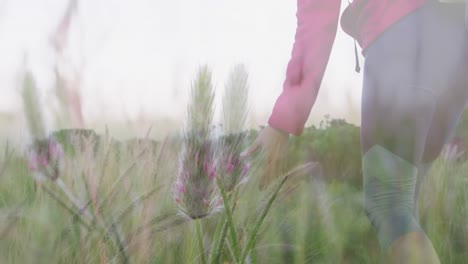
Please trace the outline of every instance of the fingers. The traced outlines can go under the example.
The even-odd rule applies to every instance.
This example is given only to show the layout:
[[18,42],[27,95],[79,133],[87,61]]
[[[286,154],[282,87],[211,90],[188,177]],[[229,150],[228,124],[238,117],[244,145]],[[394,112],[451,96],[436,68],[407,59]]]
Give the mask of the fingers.
[[283,174],[285,165],[285,155],[284,150],[282,146],[277,145],[270,149],[268,154],[264,163],[262,176],[259,183],[259,190],[263,190],[271,184],[278,177]]
[[284,133],[273,128],[267,127],[261,131],[256,140],[244,151],[240,154],[240,158],[243,159],[253,156],[256,152],[260,152],[262,149],[259,159],[261,164],[263,164],[263,171],[259,183],[259,189],[262,190],[267,187],[280,175],[284,172],[285,159],[288,146],[288,135],[282,134]]
[[244,151],[240,154],[240,158],[243,159],[244,159],[252,155],[260,148],[261,144],[260,144],[257,139],[256,142],[255,140],[251,146],[250,146]]
[[273,181],[276,177],[278,174],[277,170],[274,165],[270,162],[266,162],[265,166],[264,166],[262,175],[259,182],[259,186],[258,186],[261,191],[265,190]]

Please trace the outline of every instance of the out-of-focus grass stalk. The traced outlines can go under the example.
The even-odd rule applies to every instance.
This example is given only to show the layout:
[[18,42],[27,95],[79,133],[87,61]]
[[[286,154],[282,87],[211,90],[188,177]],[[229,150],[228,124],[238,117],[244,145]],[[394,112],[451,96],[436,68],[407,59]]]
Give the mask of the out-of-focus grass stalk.
[[239,262],[241,255],[240,246],[239,248],[238,238],[232,216],[231,207],[225,190],[222,181],[220,177],[219,176],[215,179],[217,180],[218,187],[220,190],[222,197],[224,205],[225,212],[229,229],[230,230],[231,240],[231,241],[236,264],[237,263]]
[[[42,110],[38,101],[39,95],[31,72],[27,71],[24,77],[22,91],[23,106],[30,134],[31,134],[34,143],[38,140],[46,139],[46,131],[42,114]],[[77,198],[72,193],[67,187],[63,181],[60,178],[53,181],[56,185],[66,196],[70,202],[78,211],[78,217],[82,212],[88,221],[91,221],[92,217],[88,210],[84,209],[84,204]],[[32,174],[36,181],[42,181],[42,178],[35,172]],[[62,200],[56,194],[55,199]],[[66,201],[61,201],[60,204],[65,205]],[[54,176],[47,178],[56,178],[55,174]],[[42,184],[40,186],[44,187]]]
[[[254,264],[258,263],[257,262],[257,255],[255,250],[253,251],[252,251],[250,255],[250,259],[249,263]],[[256,240],[254,240],[254,242],[252,246],[252,248],[255,248],[256,246]]]
[[[186,218],[181,217],[176,213],[168,213],[170,214],[160,215],[156,216],[147,223],[146,222],[142,225],[138,226],[133,230],[128,233],[128,237],[132,238],[136,237],[145,232],[149,232],[151,236],[157,235],[155,233],[163,232],[175,227],[180,226],[193,220]],[[129,243],[127,244],[125,249],[128,250],[128,248],[139,242],[137,240],[129,239]]]
[[198,136],[203,137],[206,139],[210,136],[210,132],[214,111],[214,94],[213,87],[211,81],[211,73],[207,66],[201,66],[197,75],[197,80],[193,84],[191,92],[191,102],[188,107],[187,126],[187,130],[195,132]]
[[257,221],[253,228],[247,241],[248,241],[242,253],[240,261],[243,264],[246,262],[247,257],[249,253],[252,249],[255,244],[258,232],[265,218],[269,211],[279,192],[281,188],[288,178],[295,174],[300,173],[308,173],[311,169],[315,167],[315,164],[311,163],[307,163],[297,167],[293,169],[284,176],[283,177],[282,181],[278,184],[270,198],[266,206]]
[[[109,173],[111,173],[106,170],[110,168],[111,161],[110,156],[113,150],[114,151],[116,147],[117,149],[117,143],[110,137],[108,129],[107,130],[107,126],[106,129],[104,137],[104,142],[108,142],[107,143],[104,148],[103,153],[104,151],[104,157],[102,161],[101,171],[101,175],[105,175]],[[100,191],[105,177],[100,177],[97,184],[96,189]]]
[[90,224],[82,218],[81,214],[82,213],[78,211],[78,212],[68,206],[67,203],[60,199],[58,195],[56,194],[51,190],[45,186],[43,185],[41,185],[42,189],[46,191],[52,199],[59,203],[60,207],[61,206],[72,215],[74,216],[76,220],[80,222],[88,231],[92,231],[92,228]]
[[[0,228],[0,239],[4,237],[6,234],[16,222],[18,219],[18,215],[20,210],[24,203],[23,201],[22,203],[16,206],[16,208],[11,211],[6,218],[7,222],[4,226]],[[11,160],[13,156],[13,150],[9,150],[9,144],[7,141],[4,152],[3,157],[0,157],[0,158],[4,159],[0,166],[0,180],[6,171]]]
[[224,187],[227,192],[233,191],[246,177],[250,166],[247,160],[240,158],[240,154],[246,146],[245,122],[247,117],[248,109],[248,75],[244,65],[240,64],[234,67],[230,74],[228,82],[226,84],[223,99],[222,119],[224,134],[219,150],[219,164],[218,168],[221,170],[222,180]]
[[220,262],[219,258],[220,259],[224,245],[225,238],[227,234],[228,228],[228,224],[227,220],[223,217],[219,221],[218,229],[220,229],[215,232],[215,236],[214,242],[213,251],[210,257],[210,264],[215,264]]
[[274,192],[269,200],[267,205],[254,226],[254,227],[249,236],[247,244],[242,253],[241,258],[241,262],[242,264],[246,262],[247,257],[250,251],[253,247],[255,243],[259,229],[270,209],[280,189],[289,177],[290,176],[287,176],[279,183]]
[[56,69],[56,76],[57,82],[56,86],[55,93],[60,105],[59,104],[60,109],[56,114],[57,123],[61,126],[70,126],[74,127],[81,128],[85,126],[84,121],[82,110],[82,101],[80,93],[79,94],[80,80],[81,76],[77,73],[75,75],[78,80],[66,80]]
[[[80,200],[74,196],[72,192],[68,189],[61,179],[57,179],[55,182],[75,208],[79,211],[78,212],[68,207],[66,202],[57,195],[52,191],[43,185],[40,186],[63,207],[73,215],[78,220],[87,227],[89,231],[94,230],[99,232],[104,240],[108,240],[110,235],[114,234],[117,240],[110,240],[116,244],[120,251],[125,250],[125,247],[121,245],[124,243],[119,240],[121,238],[116,233],[115,228],[119,228],[115,222],[112,226],[107,226],[105,222],[96,215],[93,216]],[[123,258],[126,259],[127,257],[126,252],[120,252],[123,254]],[[81,218],[84,215],[87,221]],[[91,222],[91,225],[86,223]]]
[[423,185],[420,194],[420,219],[427,235],[433,242],[434,246],[438,252],[440,259],[448,263],[462,263],[466,262],[466,254],[462,255],[452,254],[455,252],[466,251],[468,244],[468,212],[468,194],[466,191],[466,186],[468,182],[466,175],[466,171],[468,167],[468,161],[461,165],[451,160],[444,160],[444,157],[440,157],[434,164]]
[[248,93],[249,89],[248,82],[248,74],[244,65],[240,64],[234,67],[230,74],[229,79],[225,86],[225,90],[223,98],[223,107],[222,111],[223,117],[223,125],[225,134],[239,134],[243,132],[248,111]]
[[[76,70],[69,58],[66,57],[65,50],[70,31],[72,20],[78,9],[78,0],[69,0],[68,4],[64,13],[51,37],[51,43],[57,57],[57,61],[54,70],[56,82],[55,89],[55,93],[60,105],[59,113],[56,113],[57,124],[63,126],[84,127],[84,122],[83,118],[81,97],[78,90],[80,86],[80,82],[82,78],[82,70]],[[73,73],[71,78],[66,78],[63,71],[64,66],[68,66],[68,69],[73,68]]]
[[[130,175],[130,173],[135,167],[138,160],[144,153],[144,151],[141,151],[139,155],[137,157],[117,179],[113,182],[113,184],[107,193],[102,197],[101,201],[98,206],[98,208],[101,208],[106,205],[109,200],[111,200],[114,195],[119,189],[119,185],[123,179],[129,175]],[[92,202],[90,201],[87,203],[89,204]]]
[[195,222],[196,228],[196,232],[198,243],[199,249],[201,256],[201,260],[202,264],[207,264],[205,248],[204,247],[203,236],[201,223],[201,219],[196,219]]
[[[63,207],[77,219],[81,221],[89,230],[91,232],[97,231],[100,234],[102,243],[107,244],[109,240],[114,245],[122,258],[124,263],[128,263],[128,254],[125,249],[125,240],[123,236],[120,232],[120,227],[116,222],[107,223],[100,213],[97,207],[95,208],[94,215],[88,210],[88,204],[83,203],[67,186],[63,180],[58,176],[54,178],[48,174],[46,177],[39,177],[43,173],[47,174],[51,170],[45,170],[32,172],[32,176],[39,182],[41,187]],[[85,178],[84,181],[85,188],[91,201],[98,199],[96,198],[97,192],[94,192],[96,195],[91,192],[89,184]],[[53,191],[47,188],[44,184],[52,184],[56,186],[65,197],[67,199],[63,199],[61,195],[58,195]],[[94,143],[88,140],[85,144],[90,153],[94,153]],[[42,182],[42,178],[49,179],[47,182]],[[69,207],[68,204],[72,205],[74,209]],[[91,173],[90,171],[85,173]]]
[[67,97],[64,78],[61,76],[58,69],[55,69],[55,77],[56,81],[55,88],[55,96],[58,101],[59,105],[57,111],[56,109],[55,117],[55,121],[58,126],[62,127],[66,127],[71,126],[71,116],[68,102]]
[[225,240],[226,244],[227,250],[230,256],[234,263],[240,263],[234,261],[236,258],[233,247],[232,246],[232,242],[231,244],[229,240]]
[[335,223],[335,217],[332,210],[331,210],[329,194],[326,190],[326,184],[321,181],[317,181],[314,185],[314,195],[317,199],[317,203],[319,211],[321,218],[321,222],[324,227],[324,230],[335,251],[340,253],[342,247],[339,240],[339,235],[336,230]]
[[140,196],[133,200],[131,204],[130,204],[120,213],[116,219],[117,223],[123,222],[122,221],[135,207],[135,205],[139,203],[144,201],[149,198],[154,194],[159,191],[162,187],[163,186],[157,186],[148,192]]
[[122,233],[121,229],[116,220],[114,216],[112,223],[110,227],[110,232],[112,232],[115,236],[116,237],[115,241],[117,242],[118,246],[118,254],[115,255],[121,255],[123,259],[123,263],[125,264],[129,264],[130,262],[130,257],[128,251],[127,253],[126,244],[127,244],[123,234]]
[[71,20],[74,14],[76,13],[78,5],[78,0],[69,0],[67,7],[58,25],[53,34],[51,39],[51,43],[56,52],[61,55],[64,51],[65,45],[66,40],[69,34],[70,24],[71,26]]
[[[212,250],[210,257],[210,263],[219,263],[220,261],[219,259],[222,255],[226,237],[228,233],[230,226],[227,217],[226,219],[226,214],[221,215],[217,225],[216,230],[214,234]],[[232,199],[237,199],[238,189],[233,193],[227,194],[227,199],[231,200]],[[230,243],[227,243],[228,248],[231,255],[232,259],[236,259]],[[237,204],[235,201],[230,211],[233,212]],[[226,195],[226,190],[224,190],[224,191]]]
[[88,220],[92,220],[93,218],[91,214],[87,208],[86,208],[84,203],[79,200],[68,188],[62,180],[63,179],[58,178],[55,182],[56,182],[56,184],[62,191],[66,196],[71,203],[75,206],[77,210],[85,216]]
[[22,88],[22,98],[24,111],[29,131],[33,139],[42,139],[46,137],[46,130],[44,124],[43,113],[39,101],[39,94],[32,74],[30,71],[26,71],[23,81]]
[[20,212],[26,201],[25,199],[24,201],[19,204],[10,212],[6,218],[7,222],[1,229],[0,227],[0,239],[1,239],[7,235],[7,234],[19,219],[20,218],[19,216]]
[[13,156],[13,150],[10,150],[9,143],[10,142],[7,142],[5,148],[3,156],[3,161],[0,166],[0,179],[6,171],[7,167]]

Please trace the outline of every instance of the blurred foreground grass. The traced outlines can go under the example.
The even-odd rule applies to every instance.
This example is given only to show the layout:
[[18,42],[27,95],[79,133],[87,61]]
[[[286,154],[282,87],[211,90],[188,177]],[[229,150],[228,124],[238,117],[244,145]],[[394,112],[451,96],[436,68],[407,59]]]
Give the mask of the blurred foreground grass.
[[[292,138],[285,165],[293,171],[279,178],[264,191],[259,191],[258,184],[263,162],[261,155],[244,160],[239,155],[257,137],[258,131],[245,129],[248,105],[248,76],[243,65],[233,69],[224,93],[222,126],[214,125],[213,114],[215,97],[209,69],[202,66],[194,82],[183,133],[163,138],[149,132],[145,138],[139,133],[107,127],[99,132],[89,129],[53,130],[44,123],[43,107],[37,100],[33,75],[25,74],[22,92],[27,129],[11,145],[1,142],[0,161],[0,263],[211,263],[381,263],[383,259],[376,236],[362,209],[362,184],[359,128],[344,121],[326,119],[320,126],[307,128],[301,136]],[[421,224],[432,241],[443,263],[465,263],[468,256],[468,183],[466,154],[463,148],[462,154],[438,160],[423,185],[419,204]],[[68,109],[70,100],[64,98],[53,127],[91,127],[83,123],[80,107]],[[67,122],[75,119],[81,122]]]
[[[177,172],[177,156],[180,146],[179,139],[173,138],[157,144],[148,144],[144,142],[129,144],[125,151],[112,157],[112,140],[104,136],[98,150],[92,151],[85,146],[79,155],[66,154],[60,179],[77,200],[89,202],[87,209],[96,218],[91,221],[91,231],[79,223],[78,219],[59,203],[67,194],[47,181],[34,181],[30,174],[25,156],[20,152],[2,153],[0,167],[5,166],[0,177],[0,263],[202,263],[195,227],[195,221],[178,215],[171,188],[173,177]],[[360,185],[347,180],[326,178],[325,173],[316,171],[304,176],[290,179],[281,190],[256,239],[254,249],[247,260],[251,263],[379,263],[381,259],[380,251],[375,234],[364,215],[362,208],[362,191]],[[465,263],[468,256],[468,178],[466,174],[468,162],[457,163],[438,160],[423,186],[420,198],[420,213],[422,225],[433,242],[443,263]],[[246,237],[252,229],[252,224],[264,206],[272,191],[260,192],[257,187],[259,169],[254,166],[250,173],[250,180],[239,188],[239,197],[233,211],[233,219],[241,245],[246,242]],[[218,222],[223,220],[224,212],[213,214],[201,220],[203,243],[207,252],[213,243]],[[310,158],[305,154],[300,154],[293,139],[292,150],[297,152],[292,162],[299,164]],[[108,226],[112,227],[112,223],[118,223],[118,229],[113,232],[119,239],[113,239],[100,229]],[[229,260],[232,244],[227,243],[222,259]],[[56,200],[46,190],[59,195]]]

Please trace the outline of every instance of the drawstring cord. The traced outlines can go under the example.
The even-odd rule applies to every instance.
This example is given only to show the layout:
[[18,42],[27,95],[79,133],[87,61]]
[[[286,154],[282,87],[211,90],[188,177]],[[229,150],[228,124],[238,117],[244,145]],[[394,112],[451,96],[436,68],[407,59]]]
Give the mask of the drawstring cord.
[[[356,40],[354,37],[354,43],[355,59],[355,71],[358,73],[360,73],[361,69],[359,61],[359,58],[357,46]],[[351,1],[349,0],[348,1],[348,5],[351,5]]]
[[360,73],[361,70],[359,60],[357,45],[356,40],[354,40],[354,45],[355,55],[355,59],[356,63],[355,70],[357,73]]

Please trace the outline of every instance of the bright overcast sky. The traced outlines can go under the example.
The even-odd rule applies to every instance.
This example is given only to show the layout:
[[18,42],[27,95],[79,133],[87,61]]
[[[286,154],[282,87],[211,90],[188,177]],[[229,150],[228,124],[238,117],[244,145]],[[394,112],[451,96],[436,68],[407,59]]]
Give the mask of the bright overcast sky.
[[[84,58],[82,93],[85,119],[114,118],[134,118],[142,112],[157,117],[179,119],[184,116],[187,95],[198,65],[206,64],[213,70],[213,79],[219,98],[230,70],[236,63],[244,63],[249,71],[250,87],[250,108],[258,124],[264,124],[281,89],[293,42],[296,22],[296,1],[292,0],[100,0],[79,0],[79,16],[74,20],[69,41],[69,56],[76,65],[80,65]],[[54,58],[49,39],[64,12],[67,0],[0,0],[0,111],[21,111],[18,90],[18,76],[26,53],[31,68],[43,93],[41,99],[47,105],[54,80],[52,69]],[[354,49],[352,39],[344,34],[340,29],[317,103],[312,112],[312,119],[321,118],[327,112],[333,116],[348,117],[349,97],[355,112],[359,113],[361,75],[354,72]]]

